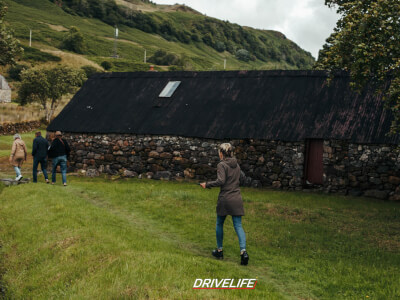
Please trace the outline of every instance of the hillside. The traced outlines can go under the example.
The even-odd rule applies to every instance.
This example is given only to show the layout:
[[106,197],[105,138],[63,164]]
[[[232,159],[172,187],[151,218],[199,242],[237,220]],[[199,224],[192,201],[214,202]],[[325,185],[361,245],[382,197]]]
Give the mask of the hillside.
[[[156,5],[147,0],[88,1],[70,0],[59,1],[43,0],[5,0],[9,7],[6,22],[15,30],[15,35],[26,47],[29,42],[29,29],[32,29],[32,48],[27,47],[22,60],[36,65],[41,63],[56,64],[60,58],[62,63],[78,67],[85,65],[92,65],[99,68],[102,61],[111,61],[111,71],[125,71],[148,70],[148,64],[156,64],[158,70],[178,69],[193,70],[223,70],[225,58],[227,70],[243,69],[308,69],[313,65],[314,59],[311,54],[303,50],[279,32],[253,29],[208,17],[184,5]],[[78,26],[84,37],[86,49],[81,55],[60,50],[60,44],[71,26]],[[117,45],[117,58],[111,57],[114,52],[114,24],[119,27],[119,34]],[[147,64],[143,63],[145,49],[147,57]]]

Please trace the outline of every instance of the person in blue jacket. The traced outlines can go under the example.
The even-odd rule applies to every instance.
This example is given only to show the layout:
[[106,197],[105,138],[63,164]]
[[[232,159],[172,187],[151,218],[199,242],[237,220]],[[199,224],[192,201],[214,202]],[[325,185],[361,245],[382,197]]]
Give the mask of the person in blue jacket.
[[48,141],[44,138],[42,136],[40,131],[39,131],[35,133],[35,138],[33,141],[32,151],[33,161],[33,182],[36,183],[37,181],[37,169],[39,165],[40,164],[46,183],[49,183],[47,171],[47,157],[49,145]]

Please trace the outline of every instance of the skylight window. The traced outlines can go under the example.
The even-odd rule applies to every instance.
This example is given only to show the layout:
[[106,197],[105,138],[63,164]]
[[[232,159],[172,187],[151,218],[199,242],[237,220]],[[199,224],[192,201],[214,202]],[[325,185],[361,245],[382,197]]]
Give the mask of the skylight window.
[[170,81],[164,88],[162,91],[159,95],[159,97],[167,98],[171,97],[180,84],[182,82],[180,81]]

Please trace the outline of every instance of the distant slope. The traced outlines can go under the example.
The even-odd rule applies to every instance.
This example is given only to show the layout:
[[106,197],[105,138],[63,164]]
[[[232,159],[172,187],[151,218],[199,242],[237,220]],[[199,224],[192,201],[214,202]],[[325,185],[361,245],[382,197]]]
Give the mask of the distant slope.
[[[161,49],[167,53],[179,58],[180,64],[177,68],[192,70],[222,70],[226,58],[226,70],[243,69],[309,69],[314,63],[313,57],[279,32],[249,28],[205,16],[187,6],[179,5],[170,6],[153,4],[149,1],[131,0],[104,1],[100,0],[72,0],[56,1],[61,7],[49,0],[6,0],[9,9],[6,20],[14,30],[16,35],[26,47],[29,39],[29,28],[33,31],[33,48],[49,51],[54,54],[60,56],[59,48],[66,31],[72,26],[77,26],[84,35],[87,47],[84,58],[98,64],[105,60],[113,62],[113,71],[131,71],[148,69],[148,64],[143,63],[145,49],[148,58]],[[114,26],[118,24],[119,36],[117,47],[118,59],[112,59]],[[241,48],[249,52],[248,61],[239,60],[236,55]],[[70,61],[63,54],[61,63],[81,65],[84,60]],[[169,68],[165,66],[158,66],[160,70]]]

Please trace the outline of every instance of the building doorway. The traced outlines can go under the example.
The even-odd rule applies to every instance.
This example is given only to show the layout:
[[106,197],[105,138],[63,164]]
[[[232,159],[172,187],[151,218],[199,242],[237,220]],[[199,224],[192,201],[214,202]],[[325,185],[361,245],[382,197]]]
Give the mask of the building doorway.
[[311,139],[306,140],[306,144],[305,167],[305,184],[310,185],[316,184],[321,185],[323,184],[323,139]]

